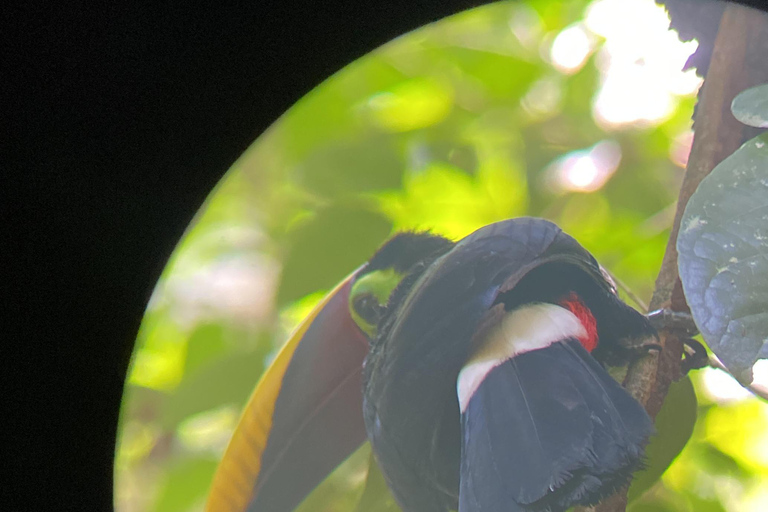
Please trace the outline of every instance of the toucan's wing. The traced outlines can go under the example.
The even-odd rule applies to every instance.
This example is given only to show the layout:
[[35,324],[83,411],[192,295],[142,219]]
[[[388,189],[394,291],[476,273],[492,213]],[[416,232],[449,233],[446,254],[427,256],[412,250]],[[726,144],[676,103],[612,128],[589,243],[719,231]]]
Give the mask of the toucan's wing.
[[354,274],[333,289],[297,329],[260,380],[244,411],[214,478],[206,509],[210,512],[288,512],[294,509],[318,483],[365,441],[366,435],[362,417],[361,374],[363,360],[368,350],[368,341],[349,315],[348,298]]
[[653,429],[649,418],[643,409],[586,351],[575,338],[515,356],[488,372],[461,413],[462,441],[460,496],[460,512],[480,512],[536,510],[563,511],[575,502],[594,503],[625,483],[640,461],[645,444]]

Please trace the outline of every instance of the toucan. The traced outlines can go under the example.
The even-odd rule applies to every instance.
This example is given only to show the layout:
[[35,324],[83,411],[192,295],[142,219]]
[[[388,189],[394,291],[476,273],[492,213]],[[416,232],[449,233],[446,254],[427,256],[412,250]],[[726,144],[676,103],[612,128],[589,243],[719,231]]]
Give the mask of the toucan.
[[208,511],[290,512],[338,465],[368,439],[389,488],[403,512],[470,512],[563,511],[575,505],[592,505],[628,483],[633,473],[644,465],[644,450],[655,428],[645,409],[609,374],[610,367],[621,366],[648,350],[658,349],[658,336],[649,319],[621,301],[609,276],[586,249],[549,220],[525,217],[501,221],[481,228],[457,242],[431,233],[401,233],[388,240],[369,260],[340,283],[301,324],[262,377],[246,407],[213,480],[207,505]]

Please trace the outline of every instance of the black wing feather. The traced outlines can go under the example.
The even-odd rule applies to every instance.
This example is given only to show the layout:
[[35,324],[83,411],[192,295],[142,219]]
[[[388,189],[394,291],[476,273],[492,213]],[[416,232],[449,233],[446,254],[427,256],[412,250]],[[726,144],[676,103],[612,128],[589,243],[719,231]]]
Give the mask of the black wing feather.
[[583,348],[575,339],[517,356],[492,370],[479,387],[462,416],[462,440],[460,512],[490,512],[528,510],[564,510],[576,504],[588,505],[596,502],[626,482],[641,463],[643,448],[653,430],[651,421],[643,409]]

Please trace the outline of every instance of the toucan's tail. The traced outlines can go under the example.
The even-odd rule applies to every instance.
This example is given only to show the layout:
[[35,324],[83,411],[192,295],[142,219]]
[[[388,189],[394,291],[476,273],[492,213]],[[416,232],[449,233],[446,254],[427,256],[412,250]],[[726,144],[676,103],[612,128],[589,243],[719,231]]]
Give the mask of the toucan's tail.
[[595,503],[626,483],[633,472],[641,466],[644,447],[653,431],[652,422],[640,404],[630,396],[582,346],[577,339],[567,339],[544,348],[519,354],[492,369],[479,384],[462,411],[462,447],[460,477],[460,512],[493,512],[527,510],[561,511],[578,504],[586,505]]

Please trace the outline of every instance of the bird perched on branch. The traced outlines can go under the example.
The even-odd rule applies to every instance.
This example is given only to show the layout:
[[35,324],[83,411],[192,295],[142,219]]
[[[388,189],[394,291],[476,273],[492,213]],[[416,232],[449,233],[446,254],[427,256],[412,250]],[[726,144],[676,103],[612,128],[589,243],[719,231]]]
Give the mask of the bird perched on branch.
[[517,218],[491,224],[456,242],[428,233],[402,233],[392,238],[365,264],[333,290],[298,329],[257,386],[214,479],[207,510],[289,512],[329,473],[368,438],[388,486],[404,512],[563,511],[572,506],[593,504],[627,483],[642,464],[644,450],[654,426],[643,408],[610,375],[605,366],[622,365],[655,345],[656,333],[648,319],[621,301],[599,264],[585,249],[551,222],[534,218]]

